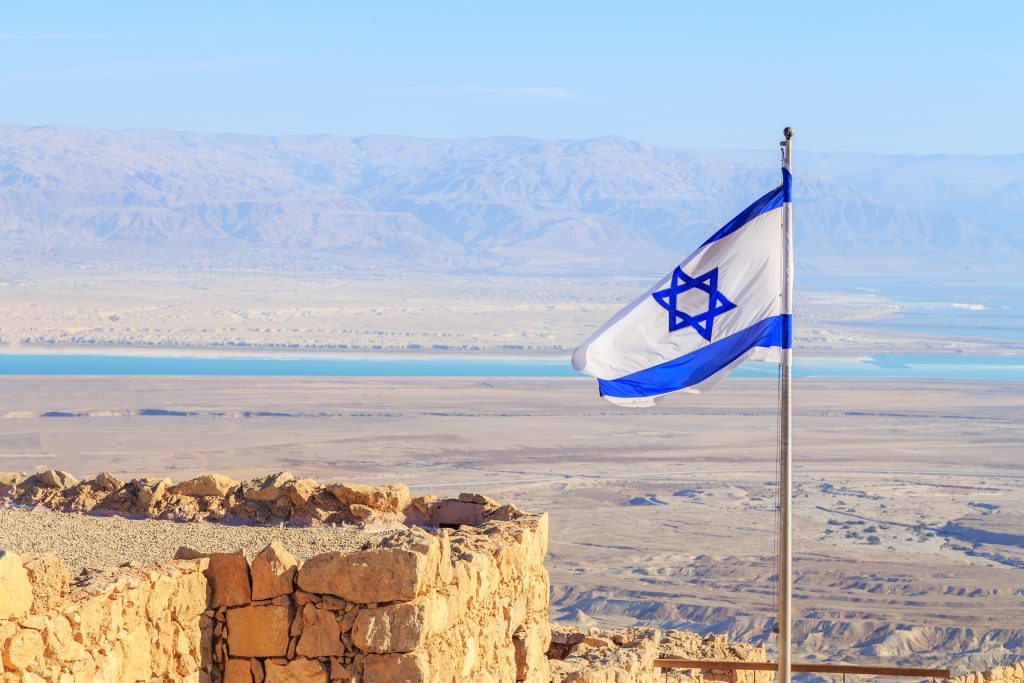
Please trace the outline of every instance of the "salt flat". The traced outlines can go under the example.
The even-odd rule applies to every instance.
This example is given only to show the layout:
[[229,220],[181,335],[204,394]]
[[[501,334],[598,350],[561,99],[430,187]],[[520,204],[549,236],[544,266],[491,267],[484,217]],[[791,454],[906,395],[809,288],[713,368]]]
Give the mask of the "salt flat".
[[[81,475],[107,469],[124,476],[166,473],[176,480],[216,470],[239,478],[282,469],[325,479],[408,483],[414,492],[479,491],[552,515],[551,572],[560,618],[616,624],[639,622],[676,626],[699,624],[757,641],[768,638],[773,612],[775,386],[768,381],[730,380],[706,397],[677,397],[654,409],[633,412],[602,402],[588,379],[69,378],[5,377],[0,413],[0,470],[60,467]],[[829,381],[802,380],[795,393],[797,655],[800,659],[861,660],[949,664],[950,653],[968,652],[955,666],[973,669],[1024,653],[1024,537],[1024,424],[1019,409],[1020,383]],[[42,417],[46,413],[74,413],[78,417]]]
[[[0,351],[77,350],[208,350],[335,351],[557,353],[564,356],[620,308],[644,292],[664,273],[660,269],[643,275],[530,275],[403,272],[353,276],[336,272],[300,274],[251,269],[181,270],[166,264],[139,271],[128,255],[104,264],[75,265],[32,261],[31,267],[0,261],[0,307],[6,312],[0,335]],[[798,348],[818,353],[1024,353],[1020,330],[1024,308],[1017,286],[994,291],[982,283],[963,287],[880,286],[865,292],[861,278],[841,282],[798,281],[796,335]],[[1006,326],[1002,335],[991,335],[992,327]],[[955,306],[982,306],[978,311]]]

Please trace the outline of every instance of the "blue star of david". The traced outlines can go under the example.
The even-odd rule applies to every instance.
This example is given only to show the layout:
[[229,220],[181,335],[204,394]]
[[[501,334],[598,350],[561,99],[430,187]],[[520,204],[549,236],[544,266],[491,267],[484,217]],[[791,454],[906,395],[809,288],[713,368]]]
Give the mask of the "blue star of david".
[[[718,290],[718,268],[714,268],[701,276],[692,279],[678,266],[673,273],[670,286],[665,289],[651,293],[654,298],[669,314],[669,333],[692,326],[705,340],[710,341],[712,336],[714,317],[737,307]],[[679,295],[691,289],[697,289],[708,294],[708,305],[707,310],[696,315],[691,315],[678,309],[677,299]]]

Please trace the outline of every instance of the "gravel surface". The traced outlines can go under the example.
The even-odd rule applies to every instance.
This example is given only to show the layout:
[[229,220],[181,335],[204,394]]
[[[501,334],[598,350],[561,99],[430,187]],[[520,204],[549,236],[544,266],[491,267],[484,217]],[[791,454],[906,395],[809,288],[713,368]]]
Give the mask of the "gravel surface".
[[74,576],[84,568],[100,569],[118,566],[127,562],[151,563],[172,559],[178,547],[185,546],[201,552],[231,552],[242,549],[250,559],[274,539],[278,540],[301,561],[325,551],[355,550],[378,543],[393,532],[369,532],[329,527],[307,528],[239,526],[213,523],[185,523],[150,520],[131,520],[118,517],[105,517],[49,511],[0,507],[0,549],[21,553],[47,553],[62,557]]

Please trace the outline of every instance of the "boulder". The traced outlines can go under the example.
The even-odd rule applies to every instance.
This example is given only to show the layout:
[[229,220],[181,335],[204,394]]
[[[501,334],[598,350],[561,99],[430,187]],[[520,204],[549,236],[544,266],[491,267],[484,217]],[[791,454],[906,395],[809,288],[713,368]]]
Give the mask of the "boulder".
[[91,482],[95,488],[105,492],[113,492],[122,488],[125,484],[121,479],[108,472],[102,472],[95,477]]
[[23,617],[28,614],[32,607],[34,596],[28,573],[23,565],[21,558],[15,554],[0,550],[0,597],[0,620]]
[[49,656],[67,662],[83,660],[88,656],[83,644],[74,639],[75,631],[72,627],[68,618],[62,615],[51,615],[46,637],[46,642]]
[[315,496],[318,491],[319,487],[316,481],[312,479],[305,478],[296,480],[286,484],[282,487],[282,491],[295,508],[301,508],[307,504],[309,500]]
[[357,503],[354,503],[349,506],[350,513],[354,519],[364,522],[373,518],[378,512],[378,511],[369,506]]
[[16,485],[27,479],[29,475],[23,472],[0,472],[0,485],[7,486]]
[[412,653],[379,655],[367,655],[365,662],[362,683],[426,683],[430,680],[427,653],[421,651]]
[[35,480],[38,486],[63,489],[71,487],[78,483],[78,479],[66,471],[58,470],[47,470],[35,475]]
[[175,589],[170,597],[169,605],[178,622],[184,624],[190,619],[198,617],[209,608],[210,601],[209,596],[211,592],[208,580],[205,575],[209,562],[208,558],[200,558],[191,563],[177,563],[189,572],[177,579]]
[[275,539],[252,560],[250,568],[252,581],[252,600],[264,600],[292,593],[294,589],[294,579],[298,565],[296,558],[279,542]]
[[316,609],[312,603],[308,603],[303,607],[302,618],[303,626],[296,650],[297,655],[311,658],[344,655],[344,649],[341,640],[341,626],[336,614],[332,611]]
[[550,628],[548,624],[530,626],[522,630],[514,636],[513,640],[517,681],[546,683],[550,680],[549,665],[547,651],[550,645]]
[[161,479],[155,478],[146,478],[144,479],[136,479],[131,482],[132,487],[134,488],[139,510],[151,510],[161,501],[171,485],[170,479],[166,478]]
[[224,669],[223,683],[253,683],[253,678],[251,666],[249,659],[233,658],[229,658],[225,664]]
[[424,495],[412,499],[411,503],[415,509],[424,515],[428,515],[431,505],[439,500],[437,496],[433,495]]
[[182,482],[174,486],[171,490],[174,494],[196,497],[224,497],[233,489],[238,486],[238,482],[228,477],[218,474],[209,474]]
[[484,505],[489,508],[498,508],[499,504],[493,499],[487,496],[481,494],[464,492],[459,494],[458,500],[462,502],[473,503]]
[[40,662],[45,651],[45,644],[39,632],[32,629],[24,628],[17,631],[8,642],[3,653],[3,663],[6,668],[15,671],[24,671],[29,668],[33,668]]
[[[284,663],[278,663],[272,660],[265,662],[265,676],[264,683],[327,683],[328,679],[327,671],[320,661],[301,658]],[[395,679],[396,682],[401,679]]]
[[248,604],[252,599],[248,562],[241,551],[233,553],[202,553],[183,547],[178,549],[175,559],[188,560],[208,558],[209,562],[204,573],[212,588],[210,607],[235,606]]
[[228,635],[228,653],[234,657],[283,657],[287,654],[289,642],[289,630],[292,610],[289,606],[269,605],[251,605],[228,609],[226,616]]
[[526,516],[528,514],[513,504],[507,504],[493,510],[487,515],[487,519],[498,521],[515,521]]
[[374,609],[360,609],[352,627],[352,641],[361,650],[368,653],[400,653],[409,652],[419,647],[431,632],[433,623],[444,622],[437,613],[437,607],[445,604],[440,601],[429,601],[423,597],[411,602],[397,604]]
[[362,603],[408,601],[418,596],[428,586],[428,553],[419,549],[397,548],[378,548],[350,554],[330,552],[315,556],[306,561],[298,573],[297,584],[302,590],[313,593],[324,593],[338,596],[352,602]]
[[383,486],[375,486],[353,483],[341,483],[327,486],[326,490],[344,505],[360,504],[387,513],[400,513],[412,502],[408,487],[402,484],[391,484]]
[[14,498],[18,495],[19,489],[19,485],[28,477],[27,473],[22,473],[0,472],[0,499]]
[[284,471],[241,483],[241,490],[244,498],[248,500],[271,503],[286,495],[284,487],[296,479],[290,472]]
[[95,480],[80,483],[63,491],[61,508],[70,511],[91,511],[111,494],[95,486]]

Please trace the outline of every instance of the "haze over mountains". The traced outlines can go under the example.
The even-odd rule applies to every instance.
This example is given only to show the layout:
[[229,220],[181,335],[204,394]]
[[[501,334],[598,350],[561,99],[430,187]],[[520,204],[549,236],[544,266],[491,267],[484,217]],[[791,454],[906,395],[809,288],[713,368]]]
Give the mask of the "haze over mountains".
[[[778,183],[778,155],[769,139],[763,151],[692,150],[653,146],[615,137],[580,141],[507,138],[437,140],[400,137],[270,136],[184,133],[159,130],[111,131],[50,126],[35,127],[0,125],[0,233],[7,244],[62,250],[121,247],[153,253],[201,247],[206,255],[249,253],[283,254],[298,250],[351,266],[375,260],[408,268],[470,268],[664,271],[745,205]],[[887,274],[931,277],[1020,273],[1024,268],[1024,154],[1001,156],[930,156],[804,153],[797,146],[796,171],[798,266],[805,272],[851,275]]]

